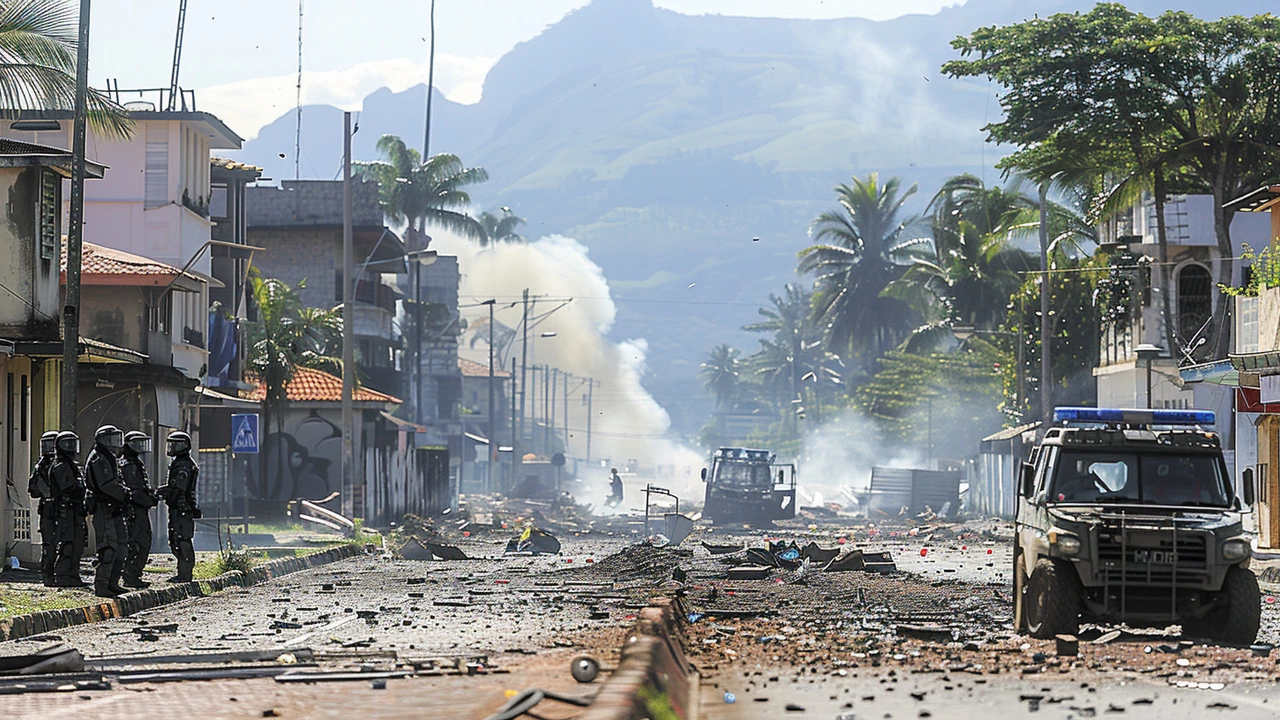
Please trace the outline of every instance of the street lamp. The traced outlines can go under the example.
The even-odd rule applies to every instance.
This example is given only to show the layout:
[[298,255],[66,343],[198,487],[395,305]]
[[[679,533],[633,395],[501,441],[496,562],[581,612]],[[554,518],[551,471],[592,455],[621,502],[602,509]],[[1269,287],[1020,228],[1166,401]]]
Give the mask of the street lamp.
[[1137,357],[1137,364],[1145,370],[1145,407],[1149,409],[1153,407],[1152,402],[1152,364],[1163,352],[1163,348],[1150,343],[1141,343],[1134,349]]

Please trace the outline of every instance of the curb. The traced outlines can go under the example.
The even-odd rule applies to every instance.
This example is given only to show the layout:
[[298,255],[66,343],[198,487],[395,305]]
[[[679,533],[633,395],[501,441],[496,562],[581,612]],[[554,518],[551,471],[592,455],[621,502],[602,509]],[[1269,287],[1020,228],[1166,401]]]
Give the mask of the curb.
[[638,720],[655,717],[691,718],[692,702],[690,677],[692,672],[683,652],[683,638],[680,625],[683,614],[677,601],[661,598],[653,600],[649,606],[640,612],[636,625],[623,648],[618,666],[606,682],[590,707],[580,716],[580,720]]
[[0,642],[35,636],[67,627],[129,616],[139,612],[194,597],[200,597],[232,587],[248,587],[268,580],[363,554],[363,547],[348,544],[334,547],[307,556],[277,559],[251,569],[247,572],[233,571],[205,580],[140,590],[80,607],[48,610],[0,619]]

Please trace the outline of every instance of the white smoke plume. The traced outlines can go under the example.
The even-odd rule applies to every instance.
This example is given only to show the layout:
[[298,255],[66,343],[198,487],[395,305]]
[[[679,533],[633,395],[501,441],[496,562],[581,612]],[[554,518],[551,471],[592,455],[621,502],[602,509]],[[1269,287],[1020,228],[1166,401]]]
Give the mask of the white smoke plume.
[[[518,328],[521,322],[523,290],[536,299],[529,316],[538,317],[569,300],[530,330],[530,365],[549,365],[571,375],[568,409],[568,458],[582,460],[586,457],[587,425],[586,378],[593,378],[591,433],[591,463],[580,462],[577,481],[570,486],[576,499],[601,505],[608,493],[608,470],[615,466],[623,474],[626,500],[620,511],[643,506],[643,487],[649,481],[681,495],[682,509],[702,496],[698,473],[705,462],[700,454],[664,436],[671,422],[667,413],[642,385],[648,343],[642,338],[613,341],[607,337],[616,317],[616,307],[601,268],[589,258],[587,247],[570,238],[554,235],[526,244],[501,243],[482,248],[447,233],[435,232],[432,247],[442,254],[458,256],[461,270],[460,306],[473,305],[494,297],[496,327]],[[462,307],[461,314],[472,326],[488,321],[488,307]],[[481,364],[488,363],[488,348],[482,341],[473,350],[464,343],[459,353]],[[564,386],[556,391],[555,426],[564,428]],[[519,362],[521,347],[518,337],[509,347],[504,368],[510,370],[512,356]],[[540,377],[536,391],[531,380],[529,391],[541,400],[543,389]],[[544,338],[539,335],[553,332],[555,337]]]
[[851,511],[855,507],[849,495],[861,495],[868,491],[872,467],[925,468],[925,460],[918,451],[887,447],[878,442],[876,429],[871,421],[855,410],[847,410],[838,418],[821,426],[804,438],[798,471],[798,502],[801,507],[835,501]]

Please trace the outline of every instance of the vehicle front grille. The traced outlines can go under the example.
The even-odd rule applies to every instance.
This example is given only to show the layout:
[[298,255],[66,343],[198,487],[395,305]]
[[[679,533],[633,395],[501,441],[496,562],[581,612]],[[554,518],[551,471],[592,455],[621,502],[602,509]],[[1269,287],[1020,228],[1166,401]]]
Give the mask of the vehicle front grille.
[[1150,586],[1165,586],[1196,587],[1205,585],[1209,580],[1206,535],[1194,531],[1172,532],[1128,531],[1107,528],[1099,531],[1097,538],[1098,581],[1107,584],[1138,584]]

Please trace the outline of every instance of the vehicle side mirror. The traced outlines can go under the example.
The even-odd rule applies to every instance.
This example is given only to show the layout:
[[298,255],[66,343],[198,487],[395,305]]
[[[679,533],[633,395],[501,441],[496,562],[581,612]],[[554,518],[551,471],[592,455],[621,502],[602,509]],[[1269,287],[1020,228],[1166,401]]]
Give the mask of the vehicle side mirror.
[[1246,468],[1242,473],[1242,482],[1243,498],[1247,509],[1251,510],[1256,501],[1256,492],[1254,478],[1254,470],[1251,468]]
[[701,469],[701,473],[700,474],[702,481],[706,482],[707,476],[707,470],[705,467]]
[[778,483],[781,484],[785,482],[785,471],[781,469],[778,472]]
[[1033,464],[1024,462],[1021,467],[1020,484],[1020,495],[1026,498],[1030,498],[1034,492],[1035,469]]

